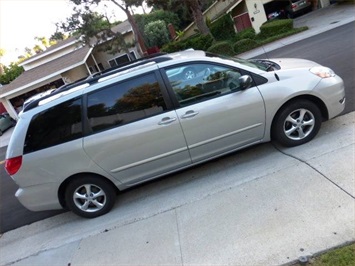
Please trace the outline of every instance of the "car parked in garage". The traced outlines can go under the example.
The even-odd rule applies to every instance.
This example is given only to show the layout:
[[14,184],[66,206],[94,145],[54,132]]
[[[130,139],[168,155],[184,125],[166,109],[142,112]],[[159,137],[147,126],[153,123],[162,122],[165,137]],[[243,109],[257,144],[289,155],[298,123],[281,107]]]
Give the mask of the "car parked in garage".
[[289,4],[286,8],[287,17],[292,18],[296,15],[301,14],[299,13],[304,13],[308,12],[312,10],[312,5],[311,0],[289,0]]
[[[5,167],[19,187],[15,195],[25,207],[33,211],[66,208],[83,217],[92,218],[105,214],[113,207],[117,192],[159,177],[256,144],[273,140],[285,146],[294,146],[306,143],[316,136],[323,121],[339,115],[345,108],[344,81],[330,69],[308,60],[296,59],[245,60],[232,57],[224,57],[202,51],[189,50],[140,60],[124,67],[78,83],[72,84],[30,103],[20,116],[7,149]],[[184,75],[187,69],[194,70],[194,75]]]
[[11,118],[7,113],[2,113],[4,114],[0,114],[0,136],[2,136],[4,131],[5,132],[8,129],[12,127],[16,124],[16,121]]

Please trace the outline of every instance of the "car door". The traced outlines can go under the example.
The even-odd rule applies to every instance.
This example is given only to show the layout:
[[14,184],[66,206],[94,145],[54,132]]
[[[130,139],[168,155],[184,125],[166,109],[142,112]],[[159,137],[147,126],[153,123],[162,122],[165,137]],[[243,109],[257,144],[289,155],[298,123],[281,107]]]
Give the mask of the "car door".
[[183,133],[175,112],[169,102],[169,98],[161,85],[162,83],[154,71],[128,80],[116,83],[96,91],[87,94],[87,121],[90,134],[84,138],[84,149],[93,161],[114,177],[128,186],[136,184],[177,169],[192,164]]
[[[176,99],[177,109],[176,111],[184,132],[193,163],[199,162],[212,157],[223,154],[247,145],[259,142],[264,137],[265,121],[265,110],[262,97],[256,86],[243,90],[241,87],[239,78],[246,73],[233,67],[226,65],[207,63],[189,63],[164,70],[166,82],[170,83],[171,89],[171,93]],[[187,79],[182,75],[178,76],[170,73],[183,73],[186,68],[195,70],[192,78]]]

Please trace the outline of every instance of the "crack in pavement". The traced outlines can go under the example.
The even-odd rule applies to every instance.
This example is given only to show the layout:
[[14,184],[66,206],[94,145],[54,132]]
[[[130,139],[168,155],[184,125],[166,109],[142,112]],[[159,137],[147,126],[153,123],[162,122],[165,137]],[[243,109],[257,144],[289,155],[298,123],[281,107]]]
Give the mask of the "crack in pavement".
[[291,154],[289,154],[282,150],[273,143],[272,142],[273,147],[278,151],[286,156],[290,157],[300,162],[305,164],[311,168],[322,176],[327,180],[352,198],[355,199],[355,197],[350,193],[344,189],[339,185],[324,174],[316,168],[306,161]]

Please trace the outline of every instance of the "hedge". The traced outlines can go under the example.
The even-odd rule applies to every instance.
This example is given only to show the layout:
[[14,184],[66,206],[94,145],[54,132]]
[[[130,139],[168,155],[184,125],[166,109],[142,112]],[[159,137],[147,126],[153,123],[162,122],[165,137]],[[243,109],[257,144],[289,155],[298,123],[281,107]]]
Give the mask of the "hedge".
[[212,36],[208,35],[200,35],[200,34],[181,41],[174,41],[167,44],[163,46],[161,50],[164,52],[166,52],[170,53],[188,49],[192,48],[196,50],[204,50],[206,51],[212,44],[214,40]]
[[254,48],[258,46],[258,42],[252,39],[243,39],[241,40],[236,42],[233,46],[233,47],[235,54],[239,54],[245,52]]
[[293,20],[291,19],[285,19],[283,20],[276,20],[265,23],[260,27],[260,32],[258,35],[258,37],[263,38],[271,37],[272,36],[281,34],[292,30],[293,28]]
[[232,56],[236,54],[235,53],[233,49],[233,47],[230,42],[226,41],[219,41],[221,42],[217,42],[208,49],[207,51],[213,53],[224,55],[228,55]]
[[218,40],[224,40],[229,39],[236,34],[234,29],[233,22],[229,14],[226,14],[210,25],[210,29],[211,33],[217,41]]

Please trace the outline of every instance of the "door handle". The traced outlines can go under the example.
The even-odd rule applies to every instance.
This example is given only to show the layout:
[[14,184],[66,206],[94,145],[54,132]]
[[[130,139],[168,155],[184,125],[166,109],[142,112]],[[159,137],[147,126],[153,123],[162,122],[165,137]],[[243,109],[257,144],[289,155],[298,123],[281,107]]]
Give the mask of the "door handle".
[[196,112],[192,110],[187,111],[184,115],[181,116],[182,119],[190,118],[195,116],[199,114],[199,112]]
[[166,117],[165,117],[157,124],[160,125],[167,125],[177,120],[175,119],[177,118],[172,117],[174,118]]

